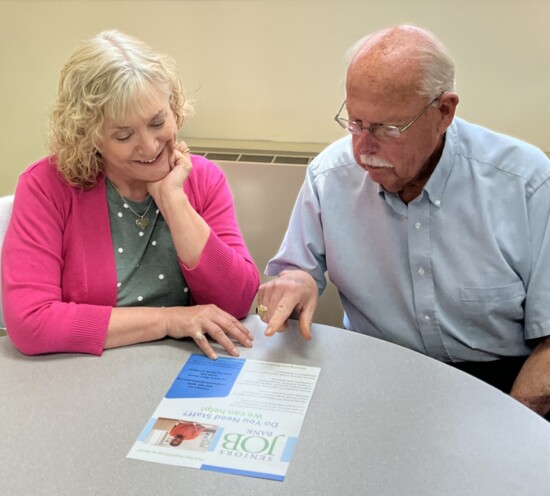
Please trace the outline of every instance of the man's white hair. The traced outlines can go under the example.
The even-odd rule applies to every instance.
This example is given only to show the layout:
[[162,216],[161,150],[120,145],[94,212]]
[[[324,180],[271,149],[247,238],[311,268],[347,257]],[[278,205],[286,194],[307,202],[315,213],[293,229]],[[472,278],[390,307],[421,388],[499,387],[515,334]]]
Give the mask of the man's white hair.
[[351,46],[346,53],[346,58],[348,67],[359,54],[369,45],[373,45],[379,40],[399,31],[405,34],[409,31],[414,44],[416,54],[423,76],[418,83],[417,91],[420,97],[435,98],[445,91],[454,91],[455,85],[455,66],[445,46],[429,31],[410,25],[400,25],[385,29],[366,35]]

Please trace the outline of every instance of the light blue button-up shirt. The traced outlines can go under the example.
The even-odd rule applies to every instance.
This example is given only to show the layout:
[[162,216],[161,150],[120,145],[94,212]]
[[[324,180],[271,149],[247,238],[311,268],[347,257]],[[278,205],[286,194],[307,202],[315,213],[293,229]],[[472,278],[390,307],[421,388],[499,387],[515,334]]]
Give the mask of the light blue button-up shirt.
[[266,274],[275,275],[286,268],[297,267],[311,273],[321,293],[324,288],[326,271],[338,289],[345,312],[344,324],[346,328],[396,343],[447,362],[485,361],[508,356],[528,355],[531,351],[526,340],[550,335],[550,161],[541,151],[531,145],[455,118],[448,130],[441,159],[420,195],[408,204],[369,179],[369,175],[355,163],[349,136],[330,145],[310,165],[279,252],[268,264]]

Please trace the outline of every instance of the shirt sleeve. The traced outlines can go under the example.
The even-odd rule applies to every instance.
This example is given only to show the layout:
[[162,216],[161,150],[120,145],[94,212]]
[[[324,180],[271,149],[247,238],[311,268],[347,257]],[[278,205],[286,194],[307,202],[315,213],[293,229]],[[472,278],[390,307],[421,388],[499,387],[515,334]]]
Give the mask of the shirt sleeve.
[[528,202],[529,230],[531,234],[531,273],[527,286],[527,295],[525,303],[525,325],[524,332],[526,340],[550,336],[550,209],[550,179],[547,179],[532,195]]
[[307,172],[306,177],[299,194],[290,219],[288,228],[278,253],[268,263],[264,274],[272,276],[277,275],[284,270],[293,269],[299,269],[308,272],[315,280],[320,294],[324,291],[326,284],[325,273],[327,269],[322,221],[322,215],[319,197],[316,187],[314,174],[310,165]]
[[194,302],[198,304],[214,304],[237,318],[243,318],[248,314],[259,285],[259,273],[246,246],[238,225],[232,196],[224,174],[217,166],[201,157],[193,157],[193,171],[189,177],[186,191],[193,206],[210,227],[211,231],[198,263],[194,268],[189,269],[180,260],[180,265],[191,292]]

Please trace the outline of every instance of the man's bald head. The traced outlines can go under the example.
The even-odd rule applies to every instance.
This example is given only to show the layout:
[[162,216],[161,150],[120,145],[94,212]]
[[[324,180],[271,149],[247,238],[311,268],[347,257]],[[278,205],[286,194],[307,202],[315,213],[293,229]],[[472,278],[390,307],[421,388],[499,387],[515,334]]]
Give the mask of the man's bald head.
[[434,98],[445,91],[454,91],[454,64],[448,55],[444,46],[429,32],[414,26],[401,25],[388,28],[366,36],[354,45],[351,61],[348,68],[346,87],[348,92],[356,92],[368,87],[370,93],[380,93],[381,98],[390,95],[395,102],[406,101],[413,94],[423,97]]

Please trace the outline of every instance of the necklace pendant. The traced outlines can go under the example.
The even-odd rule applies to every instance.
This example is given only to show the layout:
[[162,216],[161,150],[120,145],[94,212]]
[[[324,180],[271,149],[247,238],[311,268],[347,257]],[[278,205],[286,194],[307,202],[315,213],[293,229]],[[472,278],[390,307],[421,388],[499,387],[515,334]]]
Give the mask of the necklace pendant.
[[142,217],[144,218],[139,218],[135,221],[137,226],[141,228],[142,230],[146,229],[149,224],[149,219],[146,217]]

